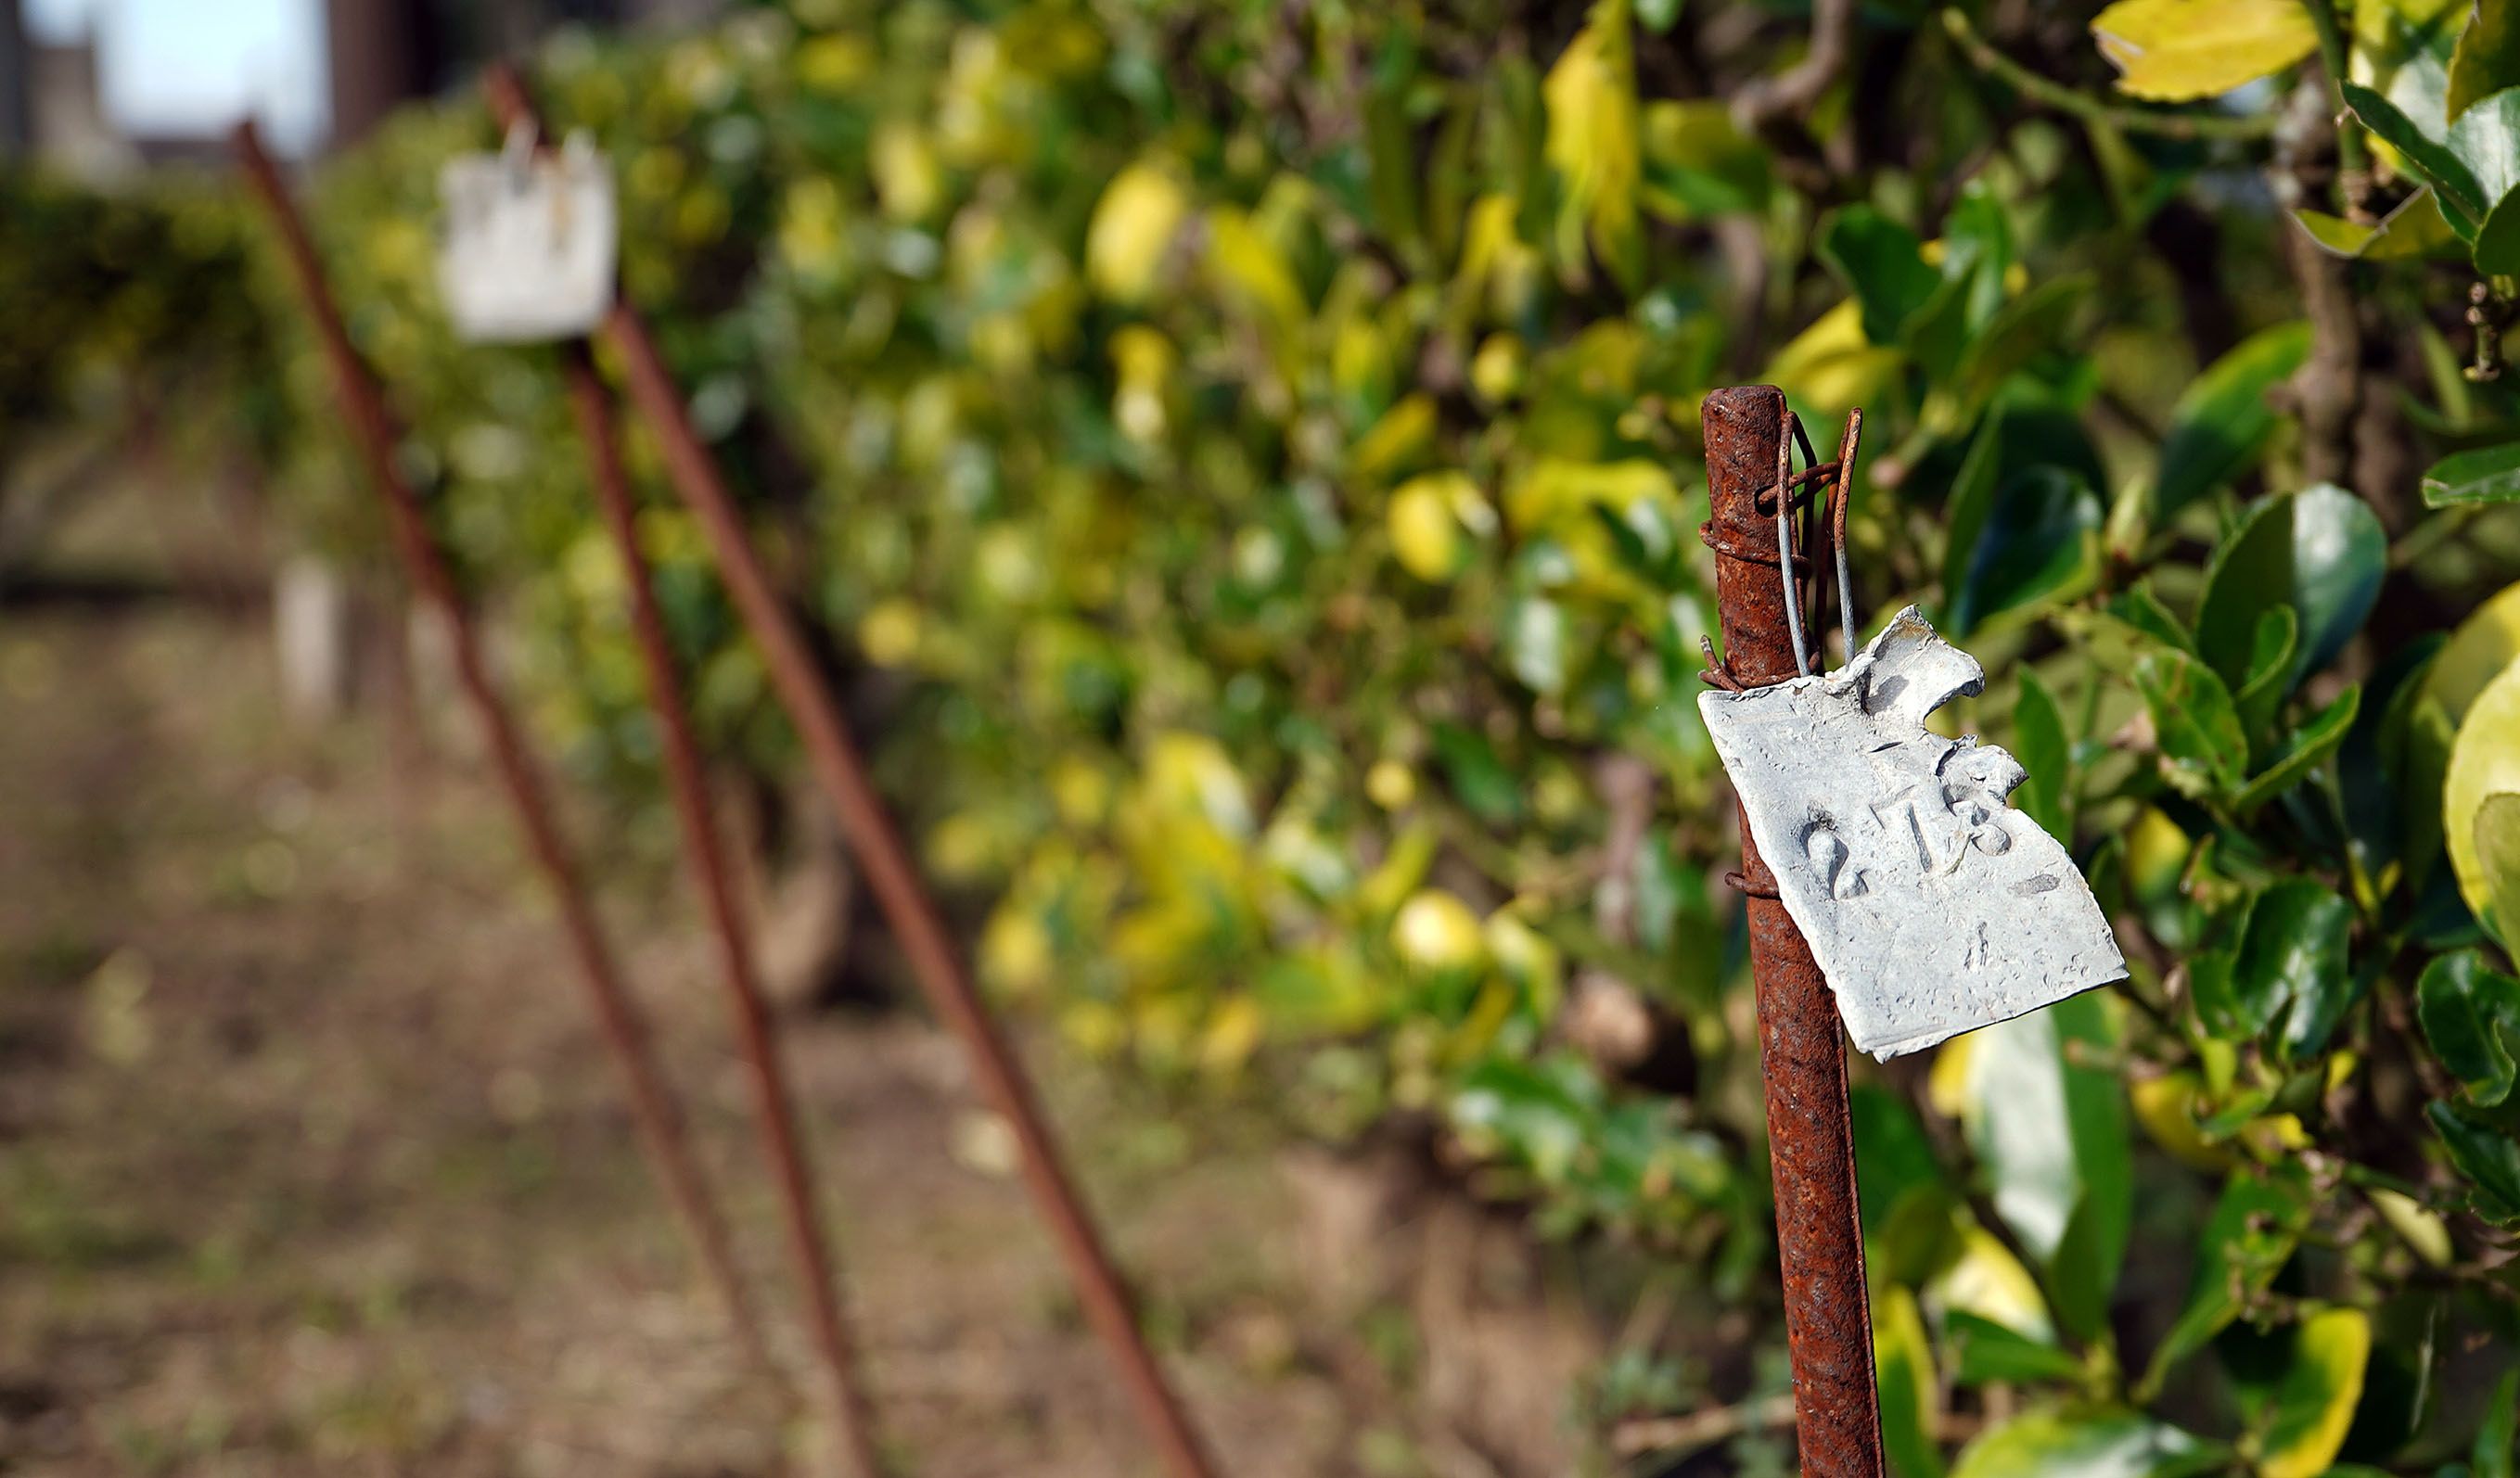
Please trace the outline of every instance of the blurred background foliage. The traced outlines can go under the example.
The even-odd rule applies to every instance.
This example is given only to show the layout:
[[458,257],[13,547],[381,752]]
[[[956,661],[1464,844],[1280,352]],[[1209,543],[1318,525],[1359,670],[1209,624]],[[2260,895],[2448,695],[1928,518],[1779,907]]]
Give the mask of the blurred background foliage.
[[[2013,749],[2032,777],[2015,801],[2072,846],[2118,927],[2134,979],[1887,1068],[1857,1062],[1854,1089],[1886,1422],[1901,1474],[2512,1472],[2519,1248],[2520,587],[2520,414],[2499,350],[2520,244],[2520,18],[2504,3],[2124,0],[2107,8],[1930,4],[1196,5],[1174,0],[795,0],[677,38],[563,38],[535,61],[548,116],[608,150],[622,194],[624,292],[652,317],[792,596],[828,635],[932,871],[968,900],[976,959],[1002,1000],[1183,1095],[1238,1094],[1333,1141],[1415,1127],[1470,1185],[1555,1235],[1626,1242],[1754,1315],[1759,1343],[1779,1348],[1755,1040],[1732,865],[1732,804],[1692,705],[1713,610],[1696,405],[1717,384],[1772,379],[1823,437],[1860,404],[1868,447],[1850,533],[1862,614],[1916,601],[1989,668],[1989,693],[1948,717]],[[448,154],[497,143],[478,105],[415,111],[321,172],[313,202],[351,327],[414,429],[403,451],[467,575],[496,610],[542,731],[587,781],[644,800],[651,758],[623,602],[547,354],[453,343],[432,284],[434,179]],[[33,233],[146,268],[126,323],[30,338],[65,394],[87,365],[140,357],[249,278],[280,338],[267,380],[290,409],[272,449],[292,527],[356,560],[379,551],[315,356],[270,262],[240,268],[236,221],[207,259],[173,214],[116,232]],[[687,518],[659,497],[641,524],[707,733],[732,764],[783,777],[790,743]],[[1689,1368],[1605,1373],[1598,1406],[1672,1408],[1706,1398]],[[151,275],[207,260],[220,291]]]

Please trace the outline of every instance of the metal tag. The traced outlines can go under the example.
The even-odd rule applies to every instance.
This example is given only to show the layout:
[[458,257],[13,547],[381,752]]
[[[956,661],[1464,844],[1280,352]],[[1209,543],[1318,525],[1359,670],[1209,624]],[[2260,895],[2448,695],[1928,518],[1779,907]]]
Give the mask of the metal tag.
[[1922,720],[1953,697],[1984,691],[1980,664],[1940,638],[1914,606],[1909,606],[1841,670],[1736,693],[1710,690],[1699,697],[1699,707],[1785,909],[1807,938],[1857,1047],[1883,1059],[2022,1014],[2125,976],[2124,959],[2088,884],[2064,847],[2005,799],[2027,774],[2003,748],[1928,733]]
[[457,156],[446,163],[439,177],[444,232],[436,268],[440,291],[459,338],[479,342],[519,342],[576,337],[591,334],[612,303],[617,243],[616,203],[609,166],[580,133],[556,154],[535,156],[529,133],[513,133],[505,153]]

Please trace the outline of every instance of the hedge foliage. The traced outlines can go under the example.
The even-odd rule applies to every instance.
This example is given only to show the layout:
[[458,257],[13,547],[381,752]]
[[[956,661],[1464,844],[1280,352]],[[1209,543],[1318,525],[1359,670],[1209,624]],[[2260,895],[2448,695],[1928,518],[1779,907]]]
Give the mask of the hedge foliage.
[[[1887,1422],[1902,1474],[2512,1471],[2520,1031],[2520,415],[2498,347],[2520,246],[2520,22],[2505,3],[2126,0],[2109,8],[1867,5],[1836,67],[1806,17],[1737,5],[1196,6],[1180,0],[801,0],[677,40],[557,44],[538,65],[549,113],[608,149],[623,192],[625,291],[652,315],[783,571],[862,672],[892,676],[888,771],[938,875],[995,898],[975,950],[992,987],[1089,1052],[1264,1097],[1315,1134],[1417,1117],[1549,1230],[1627,1239],[1749,1309],[1778,1347],[1759,1094],[1726,784],[1693,711],[1712,603],[1696,404],[1716,384],[1773,379],[1824,438],[1860,403],[1871,448],[1851,540],[1868,612],[1915,600],[1987,663],[1992,691],[1956,717],[2014,750],[2032,776],[2017,801],[2081,857],[2124,942],[2134,979],[1854,1081]],[[358,337],[399,396],[448,541],[508,616],[544,729],[588,772],[637,789],[648,755],[623,605],[546,356],[454,345],[431,299],[432,179],[448,151],[494,142],[475,104],[413,113],[322,174],[319,223]],[[715,741],[775,771],[788,743],[686,518],[660,498],[642,526]],[[304,420],[292,476],[313,523],[361,537],[319,365],[301,343],[286,374]],[[1638,1066],[1582,1024],[1640,1003],[1658,1051]],[[1713,1399],[1682,1366],[1661,1401]]]

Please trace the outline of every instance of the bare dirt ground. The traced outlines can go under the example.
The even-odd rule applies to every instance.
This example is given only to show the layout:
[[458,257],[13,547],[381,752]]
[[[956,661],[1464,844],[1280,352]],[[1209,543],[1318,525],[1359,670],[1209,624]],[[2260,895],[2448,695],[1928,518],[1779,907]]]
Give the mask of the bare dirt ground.
[[[409,774],[372,717],[311,732],[281,721],[264,627],[168,605],[116,613],[5,613],[0,623],[0,1473],[744,1474],[795,1470],[818,1446],[739,1357],[652,1187],[550,912],[482,776],[456,757]],[[1154,1469],[1015,1183],[994,1166],[951,1044],[912,1016],[788,1018],[787,1041],[889,1450],[904,1473],[1096,1478]],[[1033,1046],[1051,1101],[1196,1415],[1239,1475],[1424,1472],[1387,1329],[1305,1316],[1311,1281],[1275,1143],[1209,1116],[1177,1116]],[[809,1373],[765,1176],[748,1139],[745,1090],[694,910],[668,870],[612,868],[603,906],[647,1005],[790,1370]],[[618,818],[575,816],[581,839]]]

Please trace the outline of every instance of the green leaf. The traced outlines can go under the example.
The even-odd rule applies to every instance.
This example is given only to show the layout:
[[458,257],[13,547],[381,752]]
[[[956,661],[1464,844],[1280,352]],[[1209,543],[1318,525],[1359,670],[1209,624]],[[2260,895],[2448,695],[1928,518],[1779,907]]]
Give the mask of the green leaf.
[[1966,1130],[1992,1188],[1994,1204],[2023,1249],[2042,1265],[2067,1329],[2086,1339],[2095,1332],[2118,1274],[2133,1211],[2132,1152],[2122,1087],[2114,1073],[2074,1063],[2072,1043],[2107,1048],[2115,1039],[2101,999],[2088,994],[1983,1030],[1969,1054]]
[[2346,103],[2367,130],[2400,152],[2412,169],[2432,186],[2451,224],[2464,236],[2472,236],[2495,197],[2489,199],[2473,170],[2449,143],[2437,143],[2384,96],[2359,83],[2348,81],[2341,86]]
[[1944,1468],[1935,1432],[1940,1416],[1940,1392],[1931,1346],[1914,1294],[1905,1286],[1892,1285],[1873,1304],[1874,1345],[1883,1446],[1898,1478],[1942,1478]]
[[2451,123],[2446,147],[2469,171],[2480,189],[2480,219],[2520,185],[2520,88],[2505,88],[2473,103]]
[[2505,503],[2520,499],[2520,440],[2452,454],[2434,464],[2422,476],[2422,495],[2427,508]]
[[2055,601],[2068,599],[2087,588],[2097,567],[2097,533],[2104,515],[2099,499],[2078,475],[2058,467],[2033,467],[2006,478],[1993,495],[1958,585],[1949,593],[1948,626],[1956,640],[2000,615],[2027,615]]
[[1897,345],[1904,324],[1932,297],[1944,279],[1923,257],[1920,239],[1912,231],[1868,204],[1857,203],[1832,211],[1814,244],[1815,254],[1847,285],[1862,306],[1862,321],[1867,339],[1876,345]]
[[1485,821],[1502,825],[1519,818],[1522,805],[1522,786],[1511,770],[1503,763],[1486,738],[1474,731],[1453,724],[1437,724],[1432,735],[1433,746],[1453,791],[1472,814]]
[[2322,249],[2341,257],[2371,260],[2407,259],[2432,254],[2460,241],[2443,214],[2438,200],[2428,188],[2409,196],[2379,222],[2367,226],[2317,210],[2297,209],[2293,218]]
[[2029,776],[2012,799],[2031,819],[2051,836],[2069,843],[2071,834],[2065,800],[2071,767],[2070,744],[2061,714],[2052,695],[2034,670],[2025,664],[2018,672],[2018,695],[2013,709],[2014,729],[2012,751]]
[[2292,495],[2258,502],[2210,560],[2196,623],[2198,651],[2229,682],[2242,683],[2248,670],[2260,612],[2276,604],[2292,605],[2300,618],[2300,635],[2291,677],[2294,682],[2325,665],[2357,632],[2376,602],[2387,561],[2387,537],[2375,515],[2360,498],[2332,484],[2319,484]]
[[1994,1382],[2041,1382],[2077,1380],[2086,1372],[2074,1355],[1974,1314],[1956,1310],[1945,1314],[1944,1344],[1955,1362],[1954,1383],[1965,1387]]
[[2316,767],[2337,751],[2349,736],[2360,709],[2361,685],[2350,685],[2328,705],[2289,737],[2257,777],[2250,781],[2232,802],[2233,810],[2244,820],[2306,778]]
[[2092,278],[2080,275],[2044,282],[2005,303],[1968,342],[1953,375],[1928,394],[1920,421],[1944,435],[1953,433],[1972,423],[2007,379],[2045,354],[2065,348],[2065,329],[2094,285]]
[[2507,0],[2477,0],[2474,19],[2459,35],[2449,68],[2447,114],[2453,121],[2475,103],[2499,90],[2520,84],[2520,7]]
[[2508,276],[2520,272],[2520,191],[2503,196],[2488,212],[2477,232],[2470,254],[2473,265],[2483,276]]
[[2294,1333],[2292,1357],[2276,1388],[2257,1468],[2260,1478],[2317,1478],[2327,1472],[2349,1430],[2362,1391],[2371,1349],[2370,1316],[2356,1308],[2330,1308],[2309,1316]]
[[2449,1151],[2452,1163],[2471,1184],[2471,1205],[2478,1215],[2502,1226],[2520,1223],[2520,1147],[2506,1132],[2466,1106],[2436,1100],[2426,1105],[2426,1111]]
[[2480,1105],[2492,1106],[2505,1101],[2515,1082],[2515,1048],[2520,1048],[2520,980],[2495,970],[2481,953],[2472,949],[2434,959],[2418,979],[2415,995],[2418,1019],[2435,1054]]
[[2208,1028],[2226,1039],[2242,1042],[2261,1036],[2292,1010],[2310,1031],[2309,1023],[2327,1016],[2350,985],[2346,947],[2355,915],[2349,902],[2319,882],[2296,877],[2278,880],[2265,889],[2251,905],[2227,979],[2215,982],[2213,999],[2208,1000],[2206,980],[2198,978],[2196,1003]]
[[2248,1301],[2263,1293],[2292,1255],[2308,1214],[2308,1203],[2297,1168],[2287,1167],[2270,1171],[2241,1170],[2229,1180],[2198,1237],[2199,1257],[2186,1300],[2152,1359],[2138,1390],[2148,1399],[2174,1365],[2201,1349],[2235,1319]]
[[2245,731],[2256,740],[2272,723],[2290,688],[2298,638],[2299,618],[2289,604],[2274,605],[2258,612],[2245,676],[2233,697]]
[[1951,1473],[1957,1478],[2179,1478],[2222,1466],[2224,1455],[2193,1435],[2131,1411],[2113,1407],[2071,1407],[2029,1411],[1983,1432],[1964,1449]]
[[2267,398],[2269,390],[2295,373],[2306,360],[2312,340],[2308,323],[2294,321],[2259,332],[2220,357],[2182,391],[2163,441],[2153,494],[2152,522],[2157,524],[2242,471],[2256,460],[2279,420]]
[[2515,1446],[2520,1446],[2520,1366],[2515,1366],[2500,1381],[2488,1407],[2488,1413],[2473,1446],[2471,1464],[2473,1478],[2515,1478]]
[[2316,50],[2318,35],[2301,7],[2286,0],[2117,0],[2092,20],[2090,26],[2103,55],[2120,69],[2119,90],[2136,97],[2164,102],[2183,102],[2218,96],[2295,64]]
[[2237,789],[2243,778],[2248,756],[2248,744],[2228,687],[2205,663],[2174,650],[2162,649],[2147,652],[2138,660],[2133,678],[2151,717],[2163,758],[2165,777],[2174,787],[2194,798],[2207,799]]
[[1643,112],[1645,180],[1648,203],[1660,213],[1680,222],[1764,209],[1774,188],[1767,150],[1736,127],[1727,107],[1719,100],[1662,101],[1648,105]]

